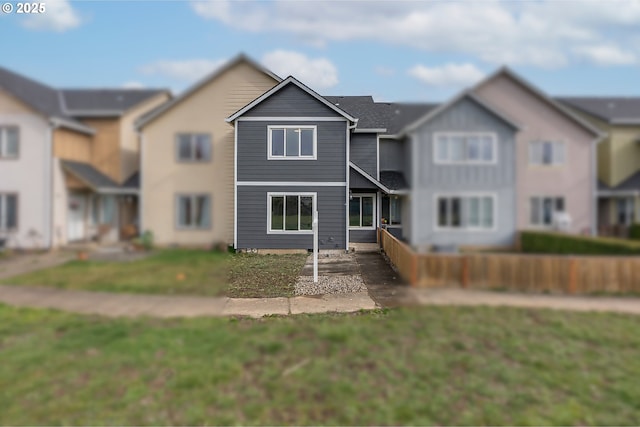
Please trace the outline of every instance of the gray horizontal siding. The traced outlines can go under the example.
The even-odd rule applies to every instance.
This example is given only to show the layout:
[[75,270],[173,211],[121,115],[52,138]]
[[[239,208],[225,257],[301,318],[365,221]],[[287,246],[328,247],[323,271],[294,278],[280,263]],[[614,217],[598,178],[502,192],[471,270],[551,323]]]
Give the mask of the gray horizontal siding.
[[377,240],[377,230],[353,230],[353,229],[349,231],[349,238],[350,242],[355,243],[375,243]]
[[[413,199],[417,216],[412,222],[412,243],[419,246],[434,244],[483,245],[509,245],[513,243],[516,229],[515,216],[516,207],[515,202],[516,177],[515,162],[515,130],[479,104],[465,97],[455,105],[422,126],[416,131],[413,156],[415,156],[420,167],[414,175],[415,181]],[[437,218],[434,198],[435,194],[450,193],[472,193],[475,192],[492,193],[497,194],[497,229],[493,231],[451,231],[437,230],[434,226]],[[494,132],[497,136],[497,164],[483,165],[434,165],[433,152],[433,136],[435,132]]]
[[351,189],[371,189],[376,190],[379,188],[369,180],[364,177],[358,172],[351,168],[350,169],[350,174],[349,185]]
[[405,142],[391,139],[380,139],[380,171],[405,171]]
[[[267,122],[241,121],[236,124],[238,128],[237,153],[237,181],[311,181],[346,182],[346,122],[281,122],[273,123]],[[317,160],[267,160],[268,142],[268,125],[303,125],[317,125]]]
[[350,141],[350,161],[358,166],[373,177],[377,177],[377,134],[352,134]]
[[313,244],[312,235],[280,234],[267,234],[267,192],[317,192],[317,197],[319,224],[319,249],[346,249],[346,191],[345,187],[320,187],[246,186],[239,186],[237,197],[237,239],[238,249],[254,248],[265,249],[312,249]]
[[290,83],[268,98],[245,113],[242,117],[335,117],[341,117],[339,114],[298,87],[294,84]]

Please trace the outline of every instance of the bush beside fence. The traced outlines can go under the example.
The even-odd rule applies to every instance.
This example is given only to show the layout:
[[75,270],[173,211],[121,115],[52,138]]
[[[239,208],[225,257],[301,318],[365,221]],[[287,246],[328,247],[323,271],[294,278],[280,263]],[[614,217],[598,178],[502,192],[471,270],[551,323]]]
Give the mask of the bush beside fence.
[[621,239],[584,236],[550,232],[526,231],[520,232],[520,241],[521,251],[525,253],[552,254],[595,255],[640,255],[640,242]]
[[583,256],[515,254],[419,254],[384,230],[380,230],[380,245],[405,281],[416,287],[436,287],[457,286],[473,289],[500,289],[527,292],[539,292],[579,294],[600,293],[640,293],[640,257]]

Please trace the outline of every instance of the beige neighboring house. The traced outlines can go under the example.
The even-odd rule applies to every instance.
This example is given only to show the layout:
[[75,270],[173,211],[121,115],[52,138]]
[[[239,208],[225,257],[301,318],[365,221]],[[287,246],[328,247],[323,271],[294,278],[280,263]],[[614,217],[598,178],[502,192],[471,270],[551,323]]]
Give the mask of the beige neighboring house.
[[234,128],[225,122],[226,118],[277,84],[282,79],[243,55],[239,55],[188,89],[184,93],[139,119],[136,123],[141,137],[140,222],[141,230],[153,232],[156,243],[162,245],[172,244],[202,246],[221,243],[232,244],[234,235]]

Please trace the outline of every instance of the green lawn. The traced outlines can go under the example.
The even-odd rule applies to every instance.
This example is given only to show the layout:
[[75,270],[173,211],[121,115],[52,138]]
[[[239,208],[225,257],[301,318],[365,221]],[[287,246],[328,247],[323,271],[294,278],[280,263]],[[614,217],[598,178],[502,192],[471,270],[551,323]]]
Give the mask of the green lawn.
[[640,412],[640,318],[614,314],[522,310],[503,308],[428,308],[371,312],[352,315],[325,315],[278,317],[259,319],[117,320],[30,309],[19,309],[0,305],[0,425],[65,425],[338,424],[395,424],[638,425]]
[[3,280],[5,284],[46,286],[67,289],[158,294],[184,294],[214,296],[227,295],[234,297],[288,296],[292,294],[295,281],[306,259],[306,255],[270,255],[236,254],[197,250],[174,249],[161,251],[145,259],[129,262],[72,261],[61,266],[35,272]]

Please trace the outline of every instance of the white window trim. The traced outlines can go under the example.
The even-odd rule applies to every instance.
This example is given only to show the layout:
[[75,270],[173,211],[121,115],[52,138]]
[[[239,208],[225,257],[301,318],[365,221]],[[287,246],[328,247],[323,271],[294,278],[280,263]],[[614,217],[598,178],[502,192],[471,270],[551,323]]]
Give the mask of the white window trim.
[[[175,214],[175,230],[209,230],[213,228],[213,196],[209,193],[176,193],[174,198],[175,208],[174,207]],[[209,200],[209,223],[207,226],[203,226],[193,225],[189,226],[181,225],[179,222],[180,207],[179,203],[181,197],[190,197],[193,203],[196,197],[207,197]]]
[[[267,192],[267,198],[266,202],[267,206],[267,221],[266,228],[267,234],[284,234],[289,235],[289,234],[312,235],[314,230],[272,230],[271,227],[272,212],[271,214],[272,204],[272,197],[284,197],[289,196],[308,197],[312,197],[312,214],[317,208],[317,192]],[[300,212],[298,212],[298,228],[300,228]],[[284,209],[286,209],[286,201],[284,204]]]
[[[437,232],[494,232],[498,230],[498,197],[497,193],[487,192],[449,192],[445,193],[434,193],[433,198],[433,230]],[[493,218],[493,223],[491,228],[481,227],[471,227],[467,226],[455,227],[443,227],[439,225],[438,216],[439,215],[438,208],[438,198],[452,198],[454,197],[462,198],[480,197],[478,198],[489,197],[493,200],[492,204],[493,210],[492,214]]]
[[[354,193],[350,195],[349,202],[351,202],[352,198],[358,197],[362,198],[363,197],[368,197],[372,198],[373,202],[373,219],[372,226],[351,226],[349,221],[349,230],[375,230],[377,222],[376,214],[377,210],[376,195],[375,193]],[[362,201],[360,204],[360,223],[362,223]],[[349,218],[350,220],[350,211],[349,213]]]
[[[5,232],[9,232],[14,231],[18,229],[19,221],[19,207],[18,205],[19,201],[19,197],[17,193],[0,193],[0,197],[1,201],[0,206],[0,231]],[[14,196],[16,199],[16,203],[15,207],[16,211],[15,213],[16,221],[16,227],[7,228],[8,214],[8,205],[7,200],[9,196]]]
[[[529,141],[528,147],[528,165],[531,167],[540,167],[544,168],[561,167],[566,164],[567,154],[567,149],[568,145],[565,141],[561,140],[554,140],[537,139]],[[533,162],[533,144],[537,143],[545,143],[558,144],[562,145],[564,153],[563,160],[560,162],[557,161],[555,157],[555,149],[552,148],[552,162],[548,164],[544,163],[537,163]]]
[[[386,195],[389,199],[389,218],[384,218],[388,221],[386,225],[387,228],[402,228],[403,224],[402,223],[402,199],[398,196],[390,195]],[[401,223],[395,223],[391,222],[391,206],[392,200],[396,200],[400,205],[400,213]],[[383,202],[384,196],[382,196],[380,200],[380,213],[382,217]]]
[[[492,165],[496,165],[498,162],[498,143],[497,134],[493,132],[434,132],[432,138],[432,149],[433,163],[437,165],[461,165],[465,166]],[[466,160],[462,161],[440,160],[437,157],[437,143],[440,136],[457,136],[468,137],[472,136],[483,137],[490,137],[492,146],[493,157],[491,161],[479,160]]]
[[[206,132],[176,132],[175,137],[175,156],[176,162],[181,163],[209,163],[213,161],[213,134]],[[209,158],[205,159],[196,159],[194,156],[195,151],[194,146],[196,142],[196,137],[201,135],[205,135],[209,137]],[[187,159],[180,158],[180,136],[187,135],[190,137],[190,149],[191,157]]]
[[[267,149],[267,160],[317,160],[317,125],[267,125],[267,136],[268,140]],[[286,129],[309,129],[313,130],[313,156],[304,156],[300,155],[296,156],[286,156]],[[285,155],[281,156],[272,156],[272,129],[285,129],[285,140],[284,145],[285,151]],[[299,148],[298,152],[301,153],[301,138],[299,138]]]
[[[546,230],[554,228],[554,222],[553,217],[551,224],[546,224],[542,223],[538,224],[531,223],[532,203],[532,199],[536,198],[544,200],[545,199],[552,199],[554,204],[554,209],[553,213],[555,213],[555,199],[563,199],[564,212],[567,212],[566,197],[562,195],[555,195],[551,196],[547,195],[542,196],[540,195],[531,195],[528,199],[528,208],[527,208],[529,228],[533,229]],[[540,213],[540,218],[543,218],[543,207]],[[540,205],[543,206],[544,202]]]

